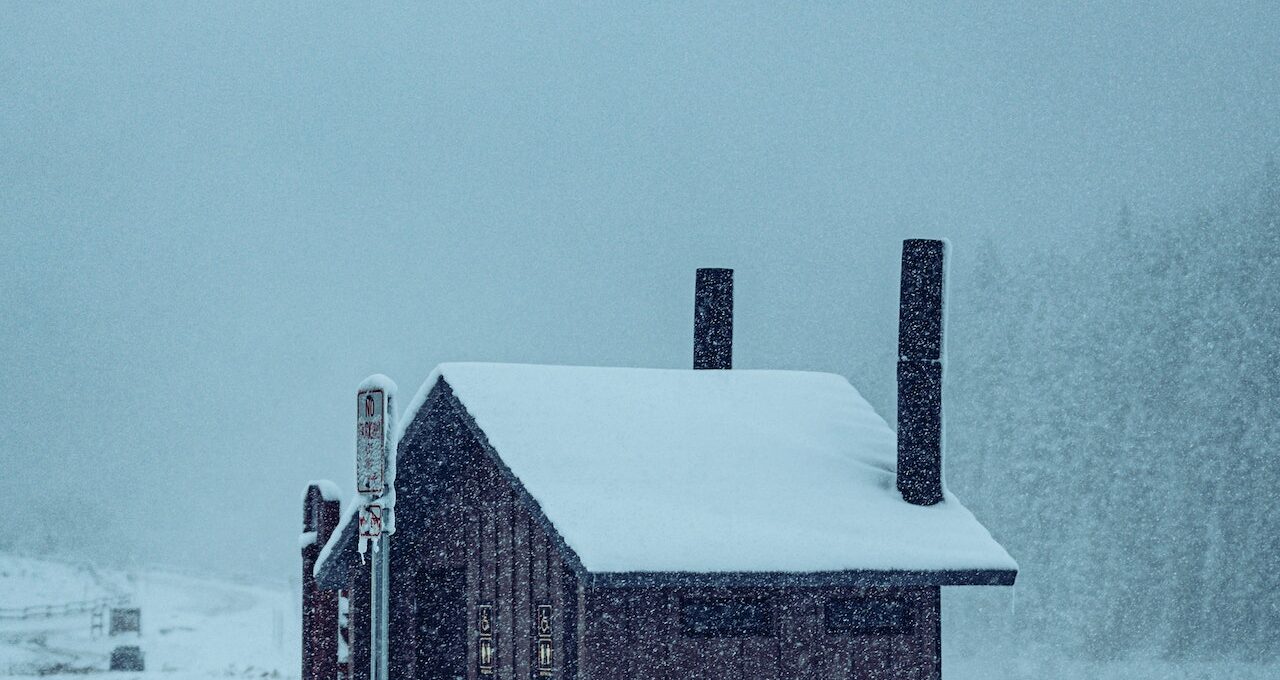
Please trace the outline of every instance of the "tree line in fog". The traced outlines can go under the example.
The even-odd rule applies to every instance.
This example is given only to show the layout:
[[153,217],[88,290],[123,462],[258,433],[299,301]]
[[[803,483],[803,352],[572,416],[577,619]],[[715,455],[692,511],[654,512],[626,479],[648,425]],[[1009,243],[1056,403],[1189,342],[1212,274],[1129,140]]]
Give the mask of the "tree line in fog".
[[1280,507],[1280,373],[1276,349],[1280,334],[1280,179],[1273,161],[1251,181],[1216,207],[1176,220],[1136,219],[1123,208],[1096,242],[1065,259],[1060,253],[1038,253],[1016,264],[990,243],[956,271],[947,385],[949,482],[1023,565],[1009,634],[1020,643],[1049,642],[1101,660],[1154,650],[1169,658],[1272,658],[1280,648],[1274,634],[1280,627]]

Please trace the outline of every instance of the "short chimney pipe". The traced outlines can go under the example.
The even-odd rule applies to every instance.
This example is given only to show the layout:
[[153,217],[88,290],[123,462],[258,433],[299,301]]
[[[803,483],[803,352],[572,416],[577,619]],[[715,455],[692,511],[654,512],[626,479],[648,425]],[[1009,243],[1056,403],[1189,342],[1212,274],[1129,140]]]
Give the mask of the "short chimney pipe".
[[906,502],[918,505],[932,505],[942,501],[942,394],[944,343],[945,290],[947,243],[941,240],[909,239],[903,241],[900,294],[898,366],[897,487]]
[[733,320],[733,270],[720,268],[699,268],[696,274],[694,337],[694,369],[732,369]]

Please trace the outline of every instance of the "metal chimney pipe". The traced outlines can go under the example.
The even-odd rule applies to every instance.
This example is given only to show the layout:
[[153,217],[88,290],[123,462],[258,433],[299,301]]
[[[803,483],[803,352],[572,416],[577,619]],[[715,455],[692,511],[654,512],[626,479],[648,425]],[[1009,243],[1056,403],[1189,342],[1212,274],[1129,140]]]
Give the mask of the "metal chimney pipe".
[[901,276],[899,323],[897,463],[897,487],[906,502],[918,505],[931,505],[942,501],[942,392],[944,343],[945,284],[947,243],[940,240],[910,239],[903,241]]
[[732,369],[733,316],[733,269],[699,268],[696,277],[694,339],[694,369]]

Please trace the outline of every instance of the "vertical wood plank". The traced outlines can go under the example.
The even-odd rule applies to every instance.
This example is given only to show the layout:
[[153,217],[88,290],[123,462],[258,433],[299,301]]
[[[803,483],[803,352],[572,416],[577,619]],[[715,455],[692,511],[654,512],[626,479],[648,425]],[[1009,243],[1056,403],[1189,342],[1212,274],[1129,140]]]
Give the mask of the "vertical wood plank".
[[549,602],[548,590],[549,586],[547,575],[547,547],[548,539],[542,528],[531,522],[529,539],[530,579],[530,609],[532,621],[532,609],[541,604],[545,604]]
[[677,627],[673,640],[671,659],[671,666],[673,670],[672,677],[697,677],[699,668],[698,661],[697,639],[684,636]]
[[645,680],[655,677],[655,670],[658,663],[660,641],[654,624],[661,604],[661,591],[653,590],[637,590],[631,593],[628,609],[628,637],[630,646],[628,657],[629,677]]
[[579,647],[580,651],[577,655],[577,666],[582,680],[594,680],[605,676],[600,673],[598,665],[599,659],[599,654],[595,646],[599,644],[599,612],[595,612],[600,596],[598,590],[584,590],[578,595],[581,603],[582,627],[582,637]]
[[480,597],[480,554],[479,550],[480,540],[480,522],[474,509],[469,509],[465,514],[466,523],[465,532],[467,546],[464,552],[466,557],[467,637],[467,680],[478,680],[478,654],[476,638],[477,604]]
[[656,669],[658,678],[666,680],[679,670],[675,663],[675,652],[677,640],[681,634],[679,623],[679,600],[677,590],[667,588],[661,592],[661,602],[662,608],[658,617],[657,626],[657,633],[661,636],[662,641],[660,665]]
[[370,610],[370,574],[368,561],[362,564],[358,562],[353,569],[351,606],[351,642],[352,676],[353,680],[368,680],[370,669],[370,629],[371,625]]
[[772,635],[751,637],[742,639],[741,677],[759,680],[773,680],[778,678],[778,664],[779,650],[783,633],[782,619],[784,610],[789,603],[786,592],[784,591],[773,597],[774,617]]
[[531,586],[530,567],[531,559],[529,541],[529,516],[522,508],[516,507],[514,516],[512,550],[514,575],[513,580],[514,634],[515,659],[514,664],[516,678],[521,680],[531,677],[531,666],[533,654],[533,628],[531,624]]
[[576,591],[575,604],[577,617],[576,622],[575,644],[577,648],[577,662],[575,671],[568,680],[585,680],[592,677],[586,670],[586,665],[587,645],[586,645],[588,626],[587,622],[586,589],[583,583],[578,581]]
[[530,534],[530,551],[531,568],[530,572],[532,605],[547,603],[547,585],[546,547],[547,539],[540,527],[536,527]]
[[560,676],[564,680],[577,680],[579,673],[579,645],[581,638],[581,620],[579,606],[580,583],[578,575],[562,563],[559,579],[563,593],[562,628],[565,638],[561,641],[558,653],[562,658]]
[[[495,602],[496,596],[497,533],[496,522],[496,511],[491,493],[486,493],[482,499],[481,548],[481,604],[495,605],[492,612],[494,623],[493,647],[494,651],[494,669],[496,677],[500,647],[509,643],[500,635],[500,611]],[[486,490],[493,488],[486,485]]]
[[505,488],[495,502],[494,511],[496,538],[495,575],[496,588],[495,601],[495,610],[498,614],[496,631],[497,645],[496,673],[500,680],[514,680],[514,653],[518,644],[515,633],[514,622],[513,590],[512,509],[511,494]]
[[798,672],[796,677],[814,680],[825,680],[828,672],[827,666],[832,656],[835,646],[826,636],[821,619],[824,598],[815,593],[804,593],[793,623],[793,629],[801,653],[797,661]]
[[592,637],[592,644],[589,653],[592,672],[591,677],[595,679],[625,678],[625,659],[620,647],[625,637],[624,623],[625,611],[625,601],[622,590],[614,589],[600,589],[592,592],[589,601],[592,623],[590,630]]
[[553,678],[563,679],[564,661],[564,650],[566,642],[570,639],[570,631],[566,630],[565,623],[564,609],[566,600],[562,575],[563,566],[558,549],[549,539],[547,545],[547,571],[548,595],[553,612],[552,619],[553,632],[552,636],[554,653],[554,671]]
[[585,680],[593,680],[607,677],[600,667],[600,640],[602,625],[599,609],[600,591],[596,590],[582,592],[581,596],[582,604],[582,614],[584,618],[583,635],[579,654],[580,676]]
[[782,605],[779,610],[775,610],[778,616],[777,626],[778,644],[778,656],[776,660],[777,677],[786,678],[798,678],[802,677],[799,667],[799,662],[802,651],[795,627],[795,620],[804,604],[802,593],[792,591],[779,598]]

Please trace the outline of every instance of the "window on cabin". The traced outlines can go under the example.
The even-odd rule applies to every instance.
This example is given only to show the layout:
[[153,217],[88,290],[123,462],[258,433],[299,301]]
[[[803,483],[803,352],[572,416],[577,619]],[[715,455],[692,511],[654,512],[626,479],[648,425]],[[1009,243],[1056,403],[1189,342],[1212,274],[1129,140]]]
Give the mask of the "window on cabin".
[[825,621],[827,633],[836,634],[869,635],[888,635],[915,634],[915,618],[914,609],[906,599],[889,597],[858,597],[852,598],[834,599],[828,602],[825,608]]
[[718,598],[682,598],[680,614],[682,631],[685,636],[710,637],[770,636],[773,632],[773,611],[772,602],[766,598],[722,597]]

